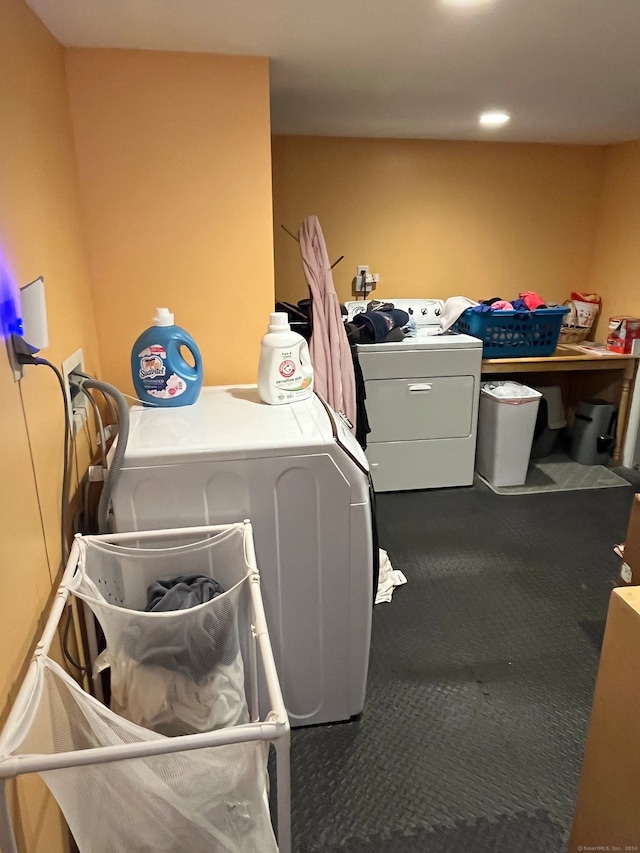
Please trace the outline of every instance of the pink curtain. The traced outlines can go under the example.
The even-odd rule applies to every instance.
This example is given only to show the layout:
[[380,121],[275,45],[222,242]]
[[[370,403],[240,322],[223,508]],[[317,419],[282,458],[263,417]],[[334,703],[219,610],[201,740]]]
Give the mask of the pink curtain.
[[340,307],[332,276],[331,267],[321,227],[317,216],[309,216],[302,223],[299,234],[304,272],[311,293],[313,330],[310,345],[310,353],[314,371],[314,383],[316,392],[326,400],[333,409],[347,417],[355,430],[356,420],[356,401],[354,368]]

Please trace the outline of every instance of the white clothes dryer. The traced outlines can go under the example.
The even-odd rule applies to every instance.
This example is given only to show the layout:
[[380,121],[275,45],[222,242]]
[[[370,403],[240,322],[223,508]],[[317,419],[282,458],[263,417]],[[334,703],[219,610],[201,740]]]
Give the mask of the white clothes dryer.
[[[440,332],[439,320],[444,302],[436,299],[390,299],[384,300],[407,312],[415,322],[416,334],[399,341],[356,345],[366,393],[365,404],[371,431],[368,437],[366,454],[369,461],[375,490],[381,492],[473,485],[482,353],[482,341],[470,335]],[[349,321],[356,313],[366,310],[368,301],[358,300],[345,303]]]

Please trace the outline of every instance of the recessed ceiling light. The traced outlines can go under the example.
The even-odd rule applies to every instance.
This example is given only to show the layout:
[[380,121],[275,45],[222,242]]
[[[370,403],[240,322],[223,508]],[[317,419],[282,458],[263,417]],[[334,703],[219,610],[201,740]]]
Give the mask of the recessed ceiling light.
[[477,7],[489,5],[495,1],[493,0],[440,0],[442,5],[461,9],[471,9]]
[[482,126],[491,127],[499,127],[508,123],[511,118],[510,114],[504,111],[487,111],[480,115],[479,121]]

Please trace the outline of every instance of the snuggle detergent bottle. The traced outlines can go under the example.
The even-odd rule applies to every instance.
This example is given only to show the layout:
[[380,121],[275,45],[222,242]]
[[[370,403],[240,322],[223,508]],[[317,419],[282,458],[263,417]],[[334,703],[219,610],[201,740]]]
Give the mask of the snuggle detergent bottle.
[[[198,399],[203,379],[201,354],[193,338],[182,328],[174,324],[174,315],[166,308],[157,308],[152,325],[141,334],[134,344],[131,357],[133,383],[138,397],[145,405],[163,407],[175,407],[191,405]],[[183,357],[180,350],[183,346],[191,353],[195,363],[191,366]]]
[[287,314],[283,312],[270,313],[269,332],[262,338],[258,375],[258,393],[263,402],[273,405],[291,403],[311,396],[313,389],[313,370],[306,340],[296,332],[291,331]]

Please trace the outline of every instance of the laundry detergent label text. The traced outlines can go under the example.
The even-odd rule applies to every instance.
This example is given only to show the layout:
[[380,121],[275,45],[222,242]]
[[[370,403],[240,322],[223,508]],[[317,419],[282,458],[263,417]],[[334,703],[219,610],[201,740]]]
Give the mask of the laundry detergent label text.
[[167,356],[165,348],[161,345],[151,345],[139,353],[140,363],[139,375],[141,379],[159,377],[164,377],[166,373],[164,361]]
[[281,359],[278,369],[278,378],[276,378],[274,384],[280,391],[286,391],[295,392],[305,390],[311,385],[313,380],[311,375],[306,375],[300,363],[297,361],[293,352],[282,351]]
[[152,397],[163,399],[169,399],[177,397],[184,393],[187,387],[186,382],[178,376],[172,373],[168,374],[166,365],[167,353],[164,346],[158,344],[149,346],[138,354],[140,361],[139,375],[143,383],[145,392]]

